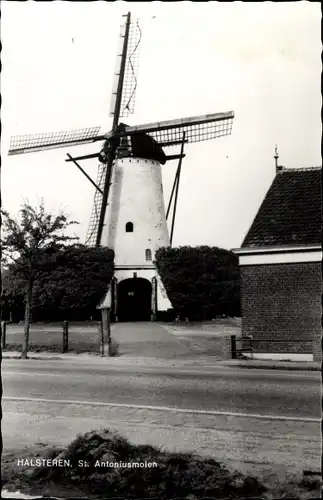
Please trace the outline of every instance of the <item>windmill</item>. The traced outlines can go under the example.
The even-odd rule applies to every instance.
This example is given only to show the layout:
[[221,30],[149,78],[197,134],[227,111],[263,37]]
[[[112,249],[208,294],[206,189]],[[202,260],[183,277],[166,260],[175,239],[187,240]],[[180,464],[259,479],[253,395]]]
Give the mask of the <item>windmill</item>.
[[[94,201],[85,244],[93,246],[106,246],[115,250],[115,275],[109,292],[113,318],[124,319],[145,319],[156,318],[157,312],[167,310],[171,306],[153,263],[155,251],[160,247],[172,245],[182,163],[185,144],[214,139],[231,133],[234,115],[232,111],[131,126],[122,123],[119,119],[133,113],[137,83],[138,58],[141,32],[138,20],[132,20],[129,12],[120,29],[120,48],[118,52],[110,111],[113,120],[111,131],[101,135],[99,127],[52,133],[37,134],[11,137],[9,155],[19,154],[80,145],[95,142],[103,143],[99,152],[75,157],[67,154],[66,162],[73,162],[95,187]],[[174,160],[179,160],[168,204],[165,211],[162,181],[161,165]],[[85,172],[78,161],[98,157],[99,164],[96,182]],[[164,149],[180,147],[180,153],[166,155]],[[166,222],[172,212],[170,234]]]

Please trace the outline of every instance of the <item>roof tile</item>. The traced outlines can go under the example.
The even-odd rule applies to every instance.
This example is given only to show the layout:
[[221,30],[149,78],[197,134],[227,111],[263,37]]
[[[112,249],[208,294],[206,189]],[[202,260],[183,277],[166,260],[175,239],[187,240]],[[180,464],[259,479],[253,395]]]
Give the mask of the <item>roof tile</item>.
[[278,172],[243,242],[242,247],[255,247],[276,246],[321,244],[322,216],[322,168],[306,168],[304,169],[284,169]]

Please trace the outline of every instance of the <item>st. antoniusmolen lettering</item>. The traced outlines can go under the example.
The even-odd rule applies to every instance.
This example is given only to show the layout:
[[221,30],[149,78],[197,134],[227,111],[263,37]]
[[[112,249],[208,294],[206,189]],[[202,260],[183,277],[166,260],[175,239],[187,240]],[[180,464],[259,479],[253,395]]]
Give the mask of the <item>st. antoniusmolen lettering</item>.
[[[70,460],[58,459],[52,459],[39,458],[35,459],[17,459],[17,466],[28,467],[72,467],[72,464]],[[96,460],[94,464],[90,464],[95,467],[120,468],[155,468],[159,465],[155,462],[116,462],[102,461]],[[89,467],[90,463],[84,460],[79,460],[77,465],[80,467]]]
[[140,462],[117,462],[101,461],[97,460],[94,465],[94,467],[99,467],[120,468],[155,468],[159,465],[155,462],[146,462],[148,461]]

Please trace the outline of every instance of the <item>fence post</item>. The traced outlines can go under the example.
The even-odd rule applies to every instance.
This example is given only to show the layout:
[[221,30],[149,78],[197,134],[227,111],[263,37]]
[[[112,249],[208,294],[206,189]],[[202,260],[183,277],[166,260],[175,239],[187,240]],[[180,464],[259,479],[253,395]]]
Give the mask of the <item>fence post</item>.
[[5,349],[6,345],[6,323],[7,322],[3,321],[1,323],[1,337],[2,345],[2,349]]
[[108,308],[102,308],[101,311],[102,330],[103,332],[102,334],[103,338],[102,342],[107,342],[108,346],[108,356],[111,356],[111,342],[110,321],[110,309]]
[[112,355],[111,352],[111,310],[109,307],[107,312],[108,326],[108,339],[107,337],[108,345],[108,356],[110,357]]
[[63,324],[63,353],[67,352],[68,350],[68,321],[64,321]]
[[104,338],[103,325],[102,320],[98,322],[98,326],[99,342],[101,356],[104,356]]
[[232,359],[237,359],[236,344],[236,337],[237,336],[233,335],[231,337],[231,351]]

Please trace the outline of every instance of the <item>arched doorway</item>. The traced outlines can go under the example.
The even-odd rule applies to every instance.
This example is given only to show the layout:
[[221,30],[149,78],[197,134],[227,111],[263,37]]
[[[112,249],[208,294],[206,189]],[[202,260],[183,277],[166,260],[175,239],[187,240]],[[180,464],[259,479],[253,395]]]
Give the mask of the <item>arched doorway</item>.
[[117,287],[117,315],[119,321],[151,321],[151,311],[152,285],[147,279],[135,278],[126,279],[120,282]]

